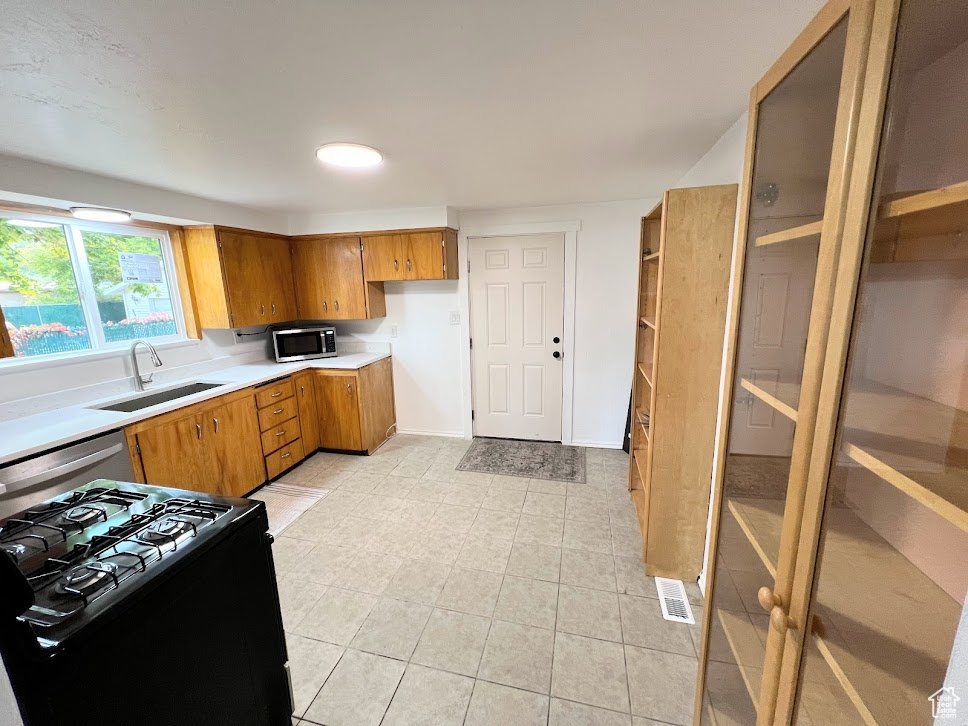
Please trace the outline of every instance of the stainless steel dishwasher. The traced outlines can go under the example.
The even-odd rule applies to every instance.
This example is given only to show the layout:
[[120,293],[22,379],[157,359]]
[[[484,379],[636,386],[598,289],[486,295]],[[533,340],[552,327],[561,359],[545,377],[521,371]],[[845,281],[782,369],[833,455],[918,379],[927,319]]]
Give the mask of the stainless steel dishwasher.
[[50,498],[65,493],[99,478],[133,482],[134,475],[125,438],[122,432],[114,431],[84,441],[46,452],[0,467],[0,520]]

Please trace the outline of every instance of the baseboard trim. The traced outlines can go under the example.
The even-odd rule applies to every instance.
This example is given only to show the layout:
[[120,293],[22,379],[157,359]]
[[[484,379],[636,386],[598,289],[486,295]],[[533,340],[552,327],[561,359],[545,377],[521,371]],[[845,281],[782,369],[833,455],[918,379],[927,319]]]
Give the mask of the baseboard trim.
[[591,441],[573,440],[571,445],[591,448],[614,449],[622,449],[622,442],[611,442]]
[[423,436],[458,438],[471,438],[464,436],[463,432],[444,432],[434,431],[412,430],[397,428],[396,433],[403,434]]

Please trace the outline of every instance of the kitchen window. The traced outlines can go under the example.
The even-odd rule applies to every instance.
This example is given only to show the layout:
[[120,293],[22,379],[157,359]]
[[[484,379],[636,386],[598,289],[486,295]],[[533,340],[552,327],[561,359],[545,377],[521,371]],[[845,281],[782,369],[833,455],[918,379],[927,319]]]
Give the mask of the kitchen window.
[[5,354],[25,359],[41,356],[65,356],[84,351],[127,347],[133,340],[144,338],[156,342],[185,339],[185,328],[177,289],[170,238],[164,230],[83,222],[38,216],[0,215],[0,309],[8,343]]

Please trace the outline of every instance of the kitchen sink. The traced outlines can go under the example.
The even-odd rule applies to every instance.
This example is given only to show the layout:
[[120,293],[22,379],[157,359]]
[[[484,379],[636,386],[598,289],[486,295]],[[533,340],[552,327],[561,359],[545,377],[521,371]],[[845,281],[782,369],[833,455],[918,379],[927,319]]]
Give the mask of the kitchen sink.
[[193,383],[184,386],[154,393],[149,393],[113,404],[95,407],[99,410],[103,410],[119,412],[132,412],[215,388],[225,384],[213,383]]

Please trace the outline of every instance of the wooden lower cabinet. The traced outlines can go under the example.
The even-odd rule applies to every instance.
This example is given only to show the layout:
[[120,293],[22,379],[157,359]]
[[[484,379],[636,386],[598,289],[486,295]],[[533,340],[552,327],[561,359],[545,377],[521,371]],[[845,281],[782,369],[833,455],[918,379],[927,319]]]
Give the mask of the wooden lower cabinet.
[[228,496],[240,496],[260,486],[267,478],[261,449],[259,425],[252,389],[248,389],[135,424],[125,429],[132,455],[136,478],[145,483]]
[[314,374],[314,385],[316,394],[319,426],[318,431],[321,448],[358,451],[363,449],[360,421],[357,371],[316,370]]
[[314,385],[314,377],[312,371],[304,371],[293,376],[301,433],[303,456],[309,456],[320,447],[318,410]]
[[319,426],[319,444],[321,448],[372,453],[387,440],[395,426],[395,409],[394,404],[391,359],[387,358],[357,370],[313,370]]

